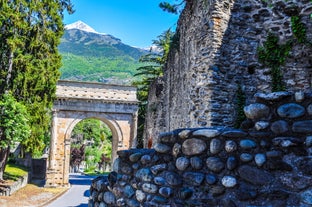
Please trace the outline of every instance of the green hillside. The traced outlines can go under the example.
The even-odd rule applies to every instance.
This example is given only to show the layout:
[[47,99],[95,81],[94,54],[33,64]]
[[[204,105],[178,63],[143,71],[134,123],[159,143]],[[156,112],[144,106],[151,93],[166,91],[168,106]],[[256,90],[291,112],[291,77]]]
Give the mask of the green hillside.
[[120,40],[110,35],[92,33],[76,29],[69,29],[71,30],[66,30],[59,46],[59,50],[62,56],[63,65],[61,69],[61,79],[83,81],[94,81],[107,83],[130,84],[132,80],[134,80],[133,76],[137,71],[135,70],[143,64],[138,61],[142,55],[146,54],[146,51],[123,44]]

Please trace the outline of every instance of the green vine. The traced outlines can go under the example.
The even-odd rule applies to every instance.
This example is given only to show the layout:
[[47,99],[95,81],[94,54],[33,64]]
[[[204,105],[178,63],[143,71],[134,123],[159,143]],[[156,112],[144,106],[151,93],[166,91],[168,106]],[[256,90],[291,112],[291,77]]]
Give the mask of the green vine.
[[285,90],[285,85],[283,81],[283,77],[282,72],[280,68],[280,66],[284,64],[287,56],[288,56],[292,46],[291,42],[287,42],[286,44],[281,45],[277,42],[279,42],[279,38],[271,33],[270,32],[265,43],[263,47],[259,47],[258,50],[258,55],[259,61],[265,65],[267,67],[271,68],[270,74],[272,79],[272,91],[281,91]]
[[306,40],[306,30],[305,26],[301,21],[300,17],[296,16],[292,16],[291,19],[291,27],[294,35],[297,39],[299,43],[304,43]]
[[244,93],[241,85],[238,85],[238,87],[236,93],[236,105],[237,109],[236,110],[237,114],[236,121],[234,125],[235,128],[240,128],[241,124],[246,118],[244,111],[244,107],[246,102],[246,97]]

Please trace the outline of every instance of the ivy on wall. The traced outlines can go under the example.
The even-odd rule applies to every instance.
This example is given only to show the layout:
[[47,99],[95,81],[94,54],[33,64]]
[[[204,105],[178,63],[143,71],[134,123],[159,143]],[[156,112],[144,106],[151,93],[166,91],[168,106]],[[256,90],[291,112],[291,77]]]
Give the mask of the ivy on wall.
[[299,43],[303,43],[306,42],[306,30],[305,25],[301,22],[301,18],[297,16],[292,16],[291,19],[291,27],[294,35],[298,41]]
[[[264,64],[264,66],[271,68],[270,74],[272,79],[272,91],[280,91],[285,90],[285,85],[283,82],[283,77],[282,72],[280,68],[284,63],[293,45],[294,39],[289,40],[287,43],[282,45],[277,42],[279,42],[279,38],[271,33],[270,32],[263,47],[258,47],[258,57],[260,62]],[[312,43],[307,41],[306,34],[306,27],[304,23],[302,23],[301,18],[295,15],[291,17],[291,28],[295,39],[300,43],[307,44],[312,46]],[[312,13],[311,16],[312,19]]]
[[264,46],[258,48],[258,57],[260,62],[271,69],[270,73],[272,80],[272,91],[281,91],[285,90],[285,85],[283,81],[283,76],[281,71],[280,66],[284,64],[287,56],[288,56],[292,46],[292,44],[290,41],[285,44],[282,45],[277,42],[279,42],[279,38],[270,32],[265,43],[264,41]]

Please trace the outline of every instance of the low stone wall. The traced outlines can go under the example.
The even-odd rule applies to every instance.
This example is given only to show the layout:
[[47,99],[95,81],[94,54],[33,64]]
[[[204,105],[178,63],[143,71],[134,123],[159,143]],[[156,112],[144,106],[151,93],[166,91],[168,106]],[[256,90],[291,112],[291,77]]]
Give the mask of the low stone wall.
[[0,188],[0,196],[9,196],[11,195],[18,190],[26,186],[28,182],[28,175],[29,177],[28,172],[27,174],[20,178],[12,184],[8,185],[1,185]]
[[161,134],[159,138],[160,142],[152,149],[132,149],[117,152],[119,157],[114,164],[114,171],[109,174],[107,179],[100,177],[94,180],[91,186],[91,193],[89,206],[155,206],[159,207],[180,206],[212,206],[243,207],[259,206],[266,207],[293,206],[308,207],[312,205],[312,94],[280,92],[254,95],[257,102],[243,108],[248,119],[242,124],[242,129],[234,129],[222,127],[180,129],[170,132]]

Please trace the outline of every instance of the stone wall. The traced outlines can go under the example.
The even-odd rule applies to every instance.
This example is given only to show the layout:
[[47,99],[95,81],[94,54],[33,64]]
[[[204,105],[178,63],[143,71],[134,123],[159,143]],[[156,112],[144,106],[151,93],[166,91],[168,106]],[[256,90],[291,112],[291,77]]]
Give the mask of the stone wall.
[[152,207],[190,206],[255,207],[307,207],[312,206],[312,99],[312,93],[300,93],[276,92],[268,94],[257,93],[253,104],[245,106],[244,111],[248,118],[242,125],[243,129],[233,129],[228,127],[186,128],[160,134],[159,143],[155,144],[154,149],[131,149],[118,152],[119,157],[114,164],[114,171],[109,174],[107,179],[103,177],[99,177],[93,181],[90,191],[89,207],[107,206]]
[[14,182],[7,185],[8,184],[0,184],[0,196],[9,196],[11,195],[22,188],[26,186],[29,180],[29,175],[27,172],[27,174],[19,178],[15,181]]
[[[311,90],[312,64],[312,20],[311,16],[312,10],[312,2],[308,0],[293,0],[289,1],[279,0],[232,0],[228,1],[216,0],[198,0],[194,1],[186,1],[186,6],[179,19],[176,36],[163,77],[154,84],[150,94],[148,116],[153,118],[147,121],[145,138],[154,137],[154,143],[158,143],[157,136],[158,132],[170,131],[183,127],[233,126],[237,117],[237,89],[241,86],[246,97],[248,104],[252,102],[252,95],[258,92],[272,92],[270,69],[259,62],[257,51],[267,39],[270,32],[279,37],[279,44],[292,43],[291,49],[285,63],[281,65],[282,79],[286,86],[286,91],[307,91]],[[291,20],[293,16],[299,17],[306,31],[306,41],[302,43],[298,41],[291,27]]]

